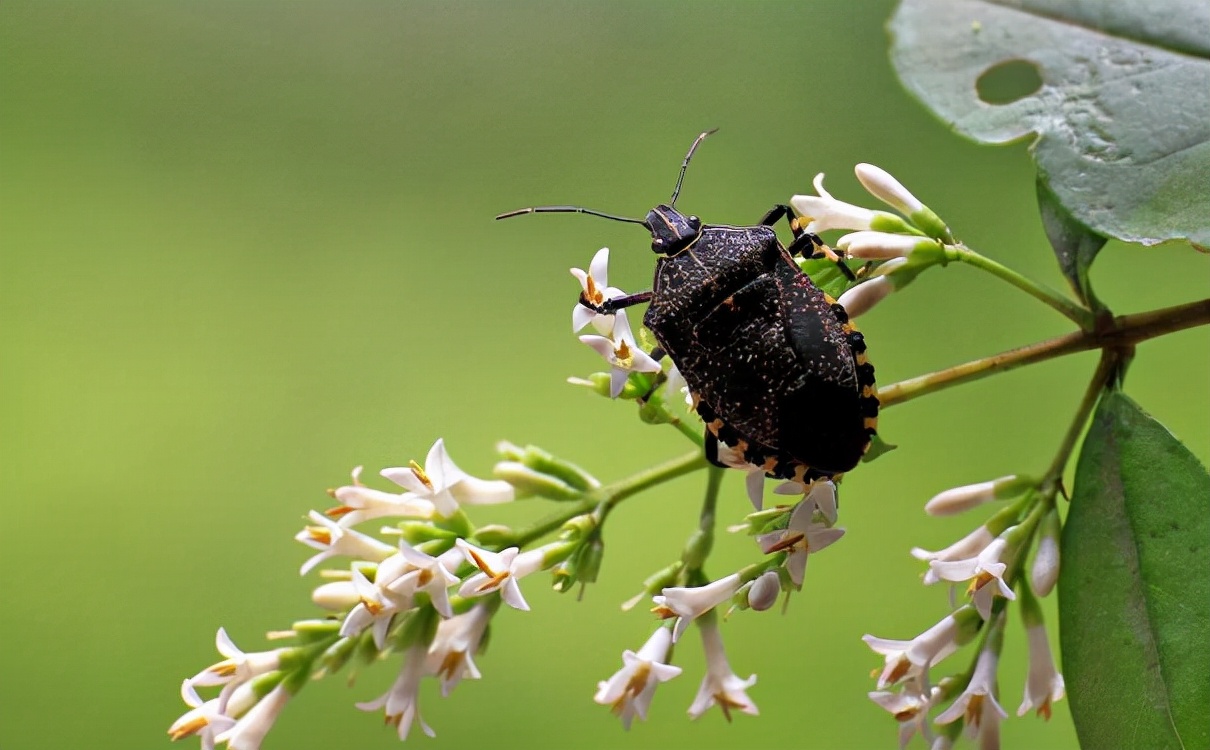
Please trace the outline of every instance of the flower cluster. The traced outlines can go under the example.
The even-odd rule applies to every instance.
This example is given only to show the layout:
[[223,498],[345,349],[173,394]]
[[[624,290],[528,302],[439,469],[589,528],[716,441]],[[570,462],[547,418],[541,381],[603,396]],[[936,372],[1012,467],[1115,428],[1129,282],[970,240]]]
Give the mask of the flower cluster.
[[[997,675],[1009,602],[1018,603],[1029,643],[1029,674],[1018,716],[1033,710],[1049,719],[1052,703],[1064,697],[1064,683],[1055,666],[1037,597],[1048,595],[1058,577],[1058,516],[1054,504],[1054,491],[1028,477],[1012,476],[943,491],[924,506],[931,515],[950,515],[999,500],[1018,498],[958,541],[938,552],[914,548],[911,555],[929,564],[922,583],[964,584],[969,601],[909,642],[865,636],[866,643],[886,660],[871,699],[901,722],[901,747],[919,732],[929,741],[946,747],[963,728],[984,747],[999,747],[1000,722],[1008,715],[999,702]],[[929,670],[936,664],[976,638],[980,642],[971,669],[933,681]],[[954,729],[936,735],[929,723],[929,713],[949,703],[932,721]],[[1027,578],[1024,565],[1032,544],[1038,548]]]

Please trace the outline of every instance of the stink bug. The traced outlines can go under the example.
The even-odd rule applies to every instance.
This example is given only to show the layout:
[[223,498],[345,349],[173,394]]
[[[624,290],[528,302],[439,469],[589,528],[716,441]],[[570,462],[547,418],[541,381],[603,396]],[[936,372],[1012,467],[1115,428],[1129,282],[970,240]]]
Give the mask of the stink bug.
[[[699,134],[684,159],[670,202],[651,209],[642,221],[574,206],[540,206],[500,214],[497,220],[530,213],[583,213],[644,226],[652,236],[651,248],[658,256],[652,290],[593,303],[581,295],[580,304],[605,315],[636,304],[649,303],[643,322],[660,344],[651,354],[658,359],[667,353],[686,381],[697,412],[706,424],[706,457],[719,466],[718,443],[731,447],[743,461],[763,468],[769,476],[806,482],[852,469],[868,449],[876,428],[878,408],[873,367],[867,360],[865,338],[851,324],[844,308],[818,288],[793,260],[795,255],[841,261],[788,205],[776,205],[754,226],[709,225],[674,208],[685,174],[697,146],[714,130]],[[780,243],[772,226],[786,218],[795,239],[786,248]]]

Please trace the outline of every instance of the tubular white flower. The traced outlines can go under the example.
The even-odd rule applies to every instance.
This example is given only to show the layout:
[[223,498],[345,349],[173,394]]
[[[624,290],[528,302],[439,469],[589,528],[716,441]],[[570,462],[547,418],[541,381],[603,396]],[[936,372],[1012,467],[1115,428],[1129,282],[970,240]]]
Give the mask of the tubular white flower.
[[426,657],[426,672],[439,676],[443,698],[447,697],[463,678],[480,679],[481,675],[472,658],[478,651],[487,626],[493,613],[492,608],[481,603],[464,613],[441,622]]
[[333,557],[342,556],[374,562],[383,560],[395,553],[395,548],[367,535],[342,526],[316,511],[311,511],[308,517],[318,525],[304,527],[294,538],[298,541],[320,552],[304,562],[300,568],[300,575],[305,575],[316,566]]
[[782,551],[788,551],[785,565],[792,581],[796,587],[801,588],[804,577],[808,556],[827,547],[844,535],[845,529],[834,528],[813,521],[815,505],[811,499],[804,499],[792,511],[786,528],[757,536],[756,541],[765,554],[771,554]]
[[630,372],[657,372],[661,370],[660,365],[637,345],[625,312],[620,310],[616,313],[612,337],[592,335],[579,336],[580,341],[593,349],[611,365],[611,397],[616,398],[622,392]]
[[529,611],[529,606],[523,596],[517,582],[521,578],[544,568],[546,552],[558,542],[519,554],[519,549],[513,546],[498,553],[479,548],[459,538],[456,543],[468,562],[477,567],[480,571],[464,581],[458,595],[467,598],[485,595],[499,591],[504,602],[521,611]]
[[673,642],[677,641],[691,622],[706,612],[727,601],[736,593],[743,584],[737,572],[701,587],[668,587],[663,589],[660,595],[653,596],[654,607],[652,611],[664,619],[678,617],[673,630]]
[[844,235],[836,241],[836,248],[845,252],[849,257],[865,260],[888,260],[906,257],[919,247],[926,246],[939,246],[936,240],[909,235],[864,230]]
[[[186,698],[186,702],[192,707],[168,728],[168,734],[173,741],[196,735],[200,738],[202,750],[213,750],[218,736],[235,725],[236,720],[225,713],[220,707],[220,702],[218,698],[203,702]],[[182,687],[182,694],[193,690],[187,679]],[[196,699],[196,691],[191,696]]]
[[814,178],[813,183],[818,196],[796,195],[792,197],[790,203],[797,213],[808,221],[804,231],[815,233],[823,232],[833,229],[867,230],[876,216],[876,212],[834,199],[823,187],[824,174],[820,173]]
[[1034,593],[1041,597],[1047,596],[1056,584],[1060,569],[1060,543],[1061,525],[1057,510],[1052,507],[1043,518],[1034,559],[1030,569],[1030,581]]
[[[593,256],[588,273],[578,268],[570,269],[571,274],[580,282],[584,298],[597,305],[601,305],[605,300],[626,295],[621,289],[608,286],[608,268],[609,248],[602,248]],[[609,337],[614,329],[614,316],[600,314],[578,303],[574,306],[572,317],[573,332],[578,332],[590,323],[601,335]]]
[[1000,718],[1008,716],[995,699],[995,685],[999,656],[993,649],[985,648],[979,654],[974,672],[964,692],[943,712],[935,718],[938,724],[950,723],[965,715],[967,726],[977,728],[986,717],[985,704]]
[[[997,537],[985,525],[981,525],[965,537],[946,548],[938,551],[930,551],[919,548],[912,548],[911,555],[920,560],[929,562],[958,560],[975,556],[986,548]],[[923,583],[928,586],[940,581],[939,575],[930,568],[924,575]]]
[[1024,692],[1024,699],[1017,712],[1017,716],[1024,716],[1028,711],[1036,709],[1037,715],[1049,720],[1051,716],[1051,704],[1063,698],[1065,694],[1065,686],[1063,676],[1055,670],[1054,663],[1045,626],[1039,623],[1025,628],[1029,645],[1029,673]]
[[763,506],[763,497],[764,483],[766,471],[763,467],[746,462],[737,449],[720,442],[718,446],[718,460],[728,467],[745,472],[745,485],[749,499],[756,510],[761,510]]
[[671,642],[671,632],[661,625],[652,635],[637,654],[629,649],[622,652],[623,667],[607,680],[598,683],[598,689],[593,699],[598,704],[610,706],[612,711],[621,721],[628,731],[635,717],[646,721],[647,712],[658,684],[672,679],[682,672],[681,668],[665,663]]
[[224,686],[218,699],[220,709],[225,711],[231,695],[235,689],[257,676],[279,669],[283,655],[288,649],[278,649],[271,651],[246,653],[239,649],[230,638],[223,627],[217,629],[215,642],[217,651],[226,658],[206,668],[193,677],[186,680],[182,686],[182,698],[191,705],[200,705],[201,701],[194,689],[197,686]]
[[459,578],[449,571],[443,561],[420,551],[400,539],[399,546],[399,553],[407,567],[406,571],[394,580],[385,584],[387,591],[399,597],[413,597],[416,591],[423,591],[428,594],[433,607],[443,618],[453,617],[448,594],[449,587],[459,582]]
[[369,488],[360,483],[360,474],[363,467],[359,466],[352,470],[352,484],[328,491],[330,495],[342,504],[325,512],[327,516],[338,519],[341,525],[347,527],[357,525],[365,521],[383,517],[406,517],[427,519],[433,517],[434,509],[432,503],[409,493],[395,494]]
[[753,581],[748,593],[748,606],[755,611],[765,611],[773,606],[780,594],[780,577],[776,571],[767,571]]
[[960,625],[955,615],[951,614],[910,641],[883,639],[868,634],[863,636],[863,641],[875,652],[885,656],[885,666],[878,679],[877,688],[881,690],[904,679],[910,680],[922,678],[931,666],[956,651]]
[[696,697],[688,710],[691,719],[697,719],[713,706],[717,705],[723,712],[726,719],[730,722],[732,710],[738,710],[751,715],[759,714],[757,707],[747,695],[745,691],[756,683],[756,675],[752,675],[745,680],[738,677],[733,671],[728,662],[717,622],[712,619],[702,623],[699,628],[707,661],[707,675],[703,678]]
[[373,711],[384,709],[387,723],[395,726],[400,740],[406,740],[413,723],[418,721],[423,732],[430,737],[436,737],[435,732],[423,719],[420,713],[418,703],[418,693],[420,682],[428,673],[426,667],[426,658],[427,644],[418,643],[411,646],[405,654],[402,668],[397,678],[390,689],[380,697],[371,701],[356,704],[356,707],[364,711]]
[[870,194],[909,217],[923,209],[924,205],[895,178],[879,167],[866,163],[858,163],[854,169],[856,177]]
[[485,480],[472,477],[462,470],[452,461],[445,448],[443,439],[438,439],[429,451],[423,469],[414,461],[407,467],[388,468],[381,471],[382,476],[403,487],[417,498],[431,502],[440,516],[447,517],[455,514],[460,506],[496,504],[512,501],[516,496],[512,485],[500,480]]
[[[998,593],[1005,598],[1013,601],[1017,596],[1002,578],[1008,566],[1000,560],[1008,549],[1007,541],[1002,538],[996,538],[975,557],[953,561],[945,561],[933,560],[929,562],[930,568],[940,579],[955,582],[970,581],[968,591],[978,612],[984,620],[989,619],[994,594]],[[997,584],[994,588],[987,585],[993,581]]]
[[230,750],[258,750],[265,737],[292,696],[281,683],[264,696],[230,728],[218,735],[215,739],[218,743],[226,742]]
[[928,713],[941,695],[941,690],[937,687],[928,688],[921,679],[907,681],[899,691],[874,691],[868,693],[868,697],[879,706],[890,713],[900,723],[899,736],[899,747],[904,749],[918,732],[928,741],[933,737],[929,724]]
[[400,598],[388,592],[385,584],[380,585],[377,579],[372,584],[360,570],[355,568],[352,581],[358,593],[360,601],[346,616],[341,625],[340,635],[344,637],[352,636],[361,632],[367,627],[373,627],[373,638],[376,645],[380,650],[384,647],[387,632],[394,617],[398,613],[411,608],[412,604],[410,597]]

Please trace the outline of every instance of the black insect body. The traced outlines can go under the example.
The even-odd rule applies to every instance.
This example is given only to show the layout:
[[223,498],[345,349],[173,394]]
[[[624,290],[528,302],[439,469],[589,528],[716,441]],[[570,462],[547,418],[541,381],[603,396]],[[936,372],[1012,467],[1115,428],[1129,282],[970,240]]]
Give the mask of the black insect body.
[[[718,442],[731,447],[743,462],[760,466],[772,477],[807,481],[847,471],[856,465],[869,446],[876,427],[878,407],[873,366],[867,361],[864,337],[850,323],[842,306],[815,286],[791,258],[795,254],[837,258],[816,235],[806,233],[788,206],[777,205],[755,226],[703,225],[697,217],[683,215],[674,206],[689,160],[707,132],[697,138],[686,157],[671,202],[654,207],[642,222],[570,206],[540,207],[502,214],[499,218],[537,212],[581,212],[644,225],[652,234],[652,248],[658,255],[652,290],[595,304],[581,297],[581,303],[605,315],[637,303],[650,302],[643,321],[660,345],[652,356],[669,355],[686,381],[696,409],[706,424],[706,456],[719,465]],[[788,249],[782,246],[771,226],[785,216],[795,237]]]

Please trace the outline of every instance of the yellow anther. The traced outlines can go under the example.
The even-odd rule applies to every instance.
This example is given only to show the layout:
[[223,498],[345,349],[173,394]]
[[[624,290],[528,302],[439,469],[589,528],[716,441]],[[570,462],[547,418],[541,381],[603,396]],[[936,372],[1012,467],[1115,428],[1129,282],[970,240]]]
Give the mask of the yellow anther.
[[427,487],[430,491],[433,490],[434,486],[431,480],[424,470],[416,461],[412,460],[409,464],[410,469],[416,478]]

